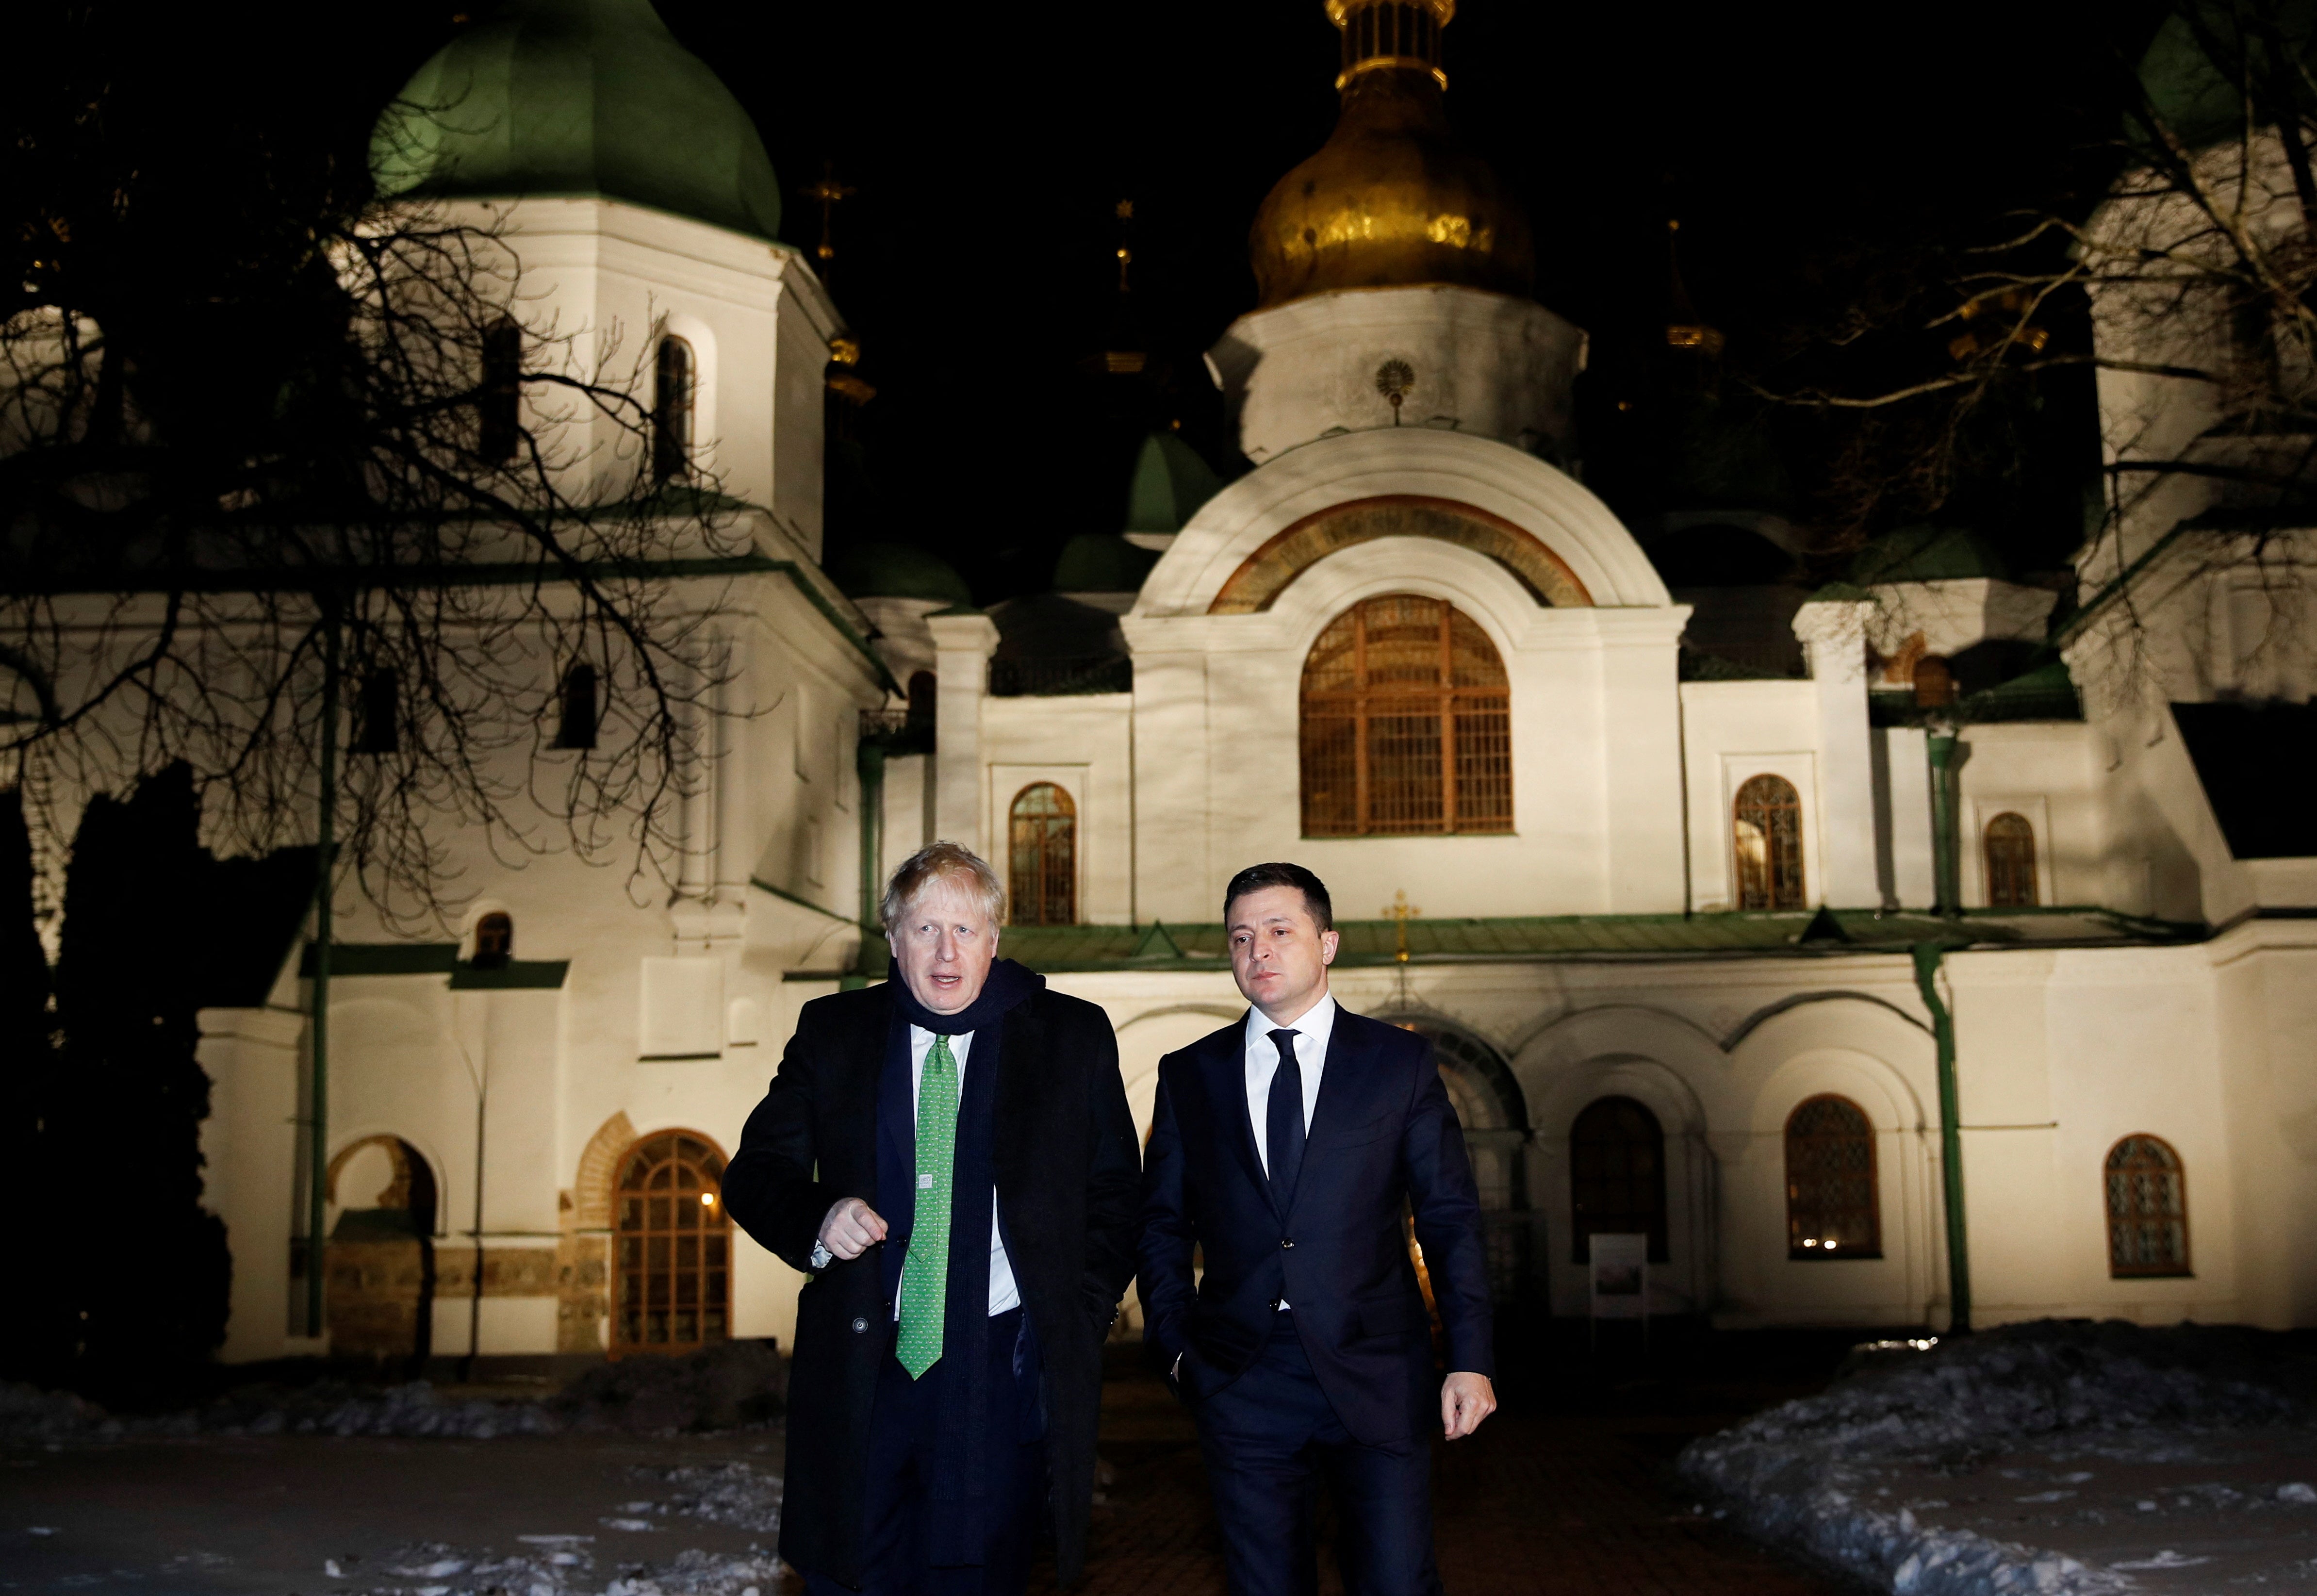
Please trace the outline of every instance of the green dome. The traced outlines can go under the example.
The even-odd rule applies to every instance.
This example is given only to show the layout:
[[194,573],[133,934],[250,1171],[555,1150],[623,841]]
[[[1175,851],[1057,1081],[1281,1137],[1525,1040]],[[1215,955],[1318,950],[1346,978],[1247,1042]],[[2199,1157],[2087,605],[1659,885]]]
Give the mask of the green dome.
[[934,600],[951,605],[971,606],[971,589],[953,568],[937,555],[913,546],[893,542],[868,542],[828,549],[823,562],[824,571],[851,598],[893,597]]
[[1131,544],[1119,533],[1081,533],[1071,538],[1064,546],[1056,567],[1052,585],[1056,591],[1098,593],[1138,592],[1158,558],[1158,552]]
[[1178,532],[1201,506],[1221,490],[1223,483],[1205,462],[1175,433],[1153,433],[1144,442],[1131,480],[1124,532],[1169,533]]
[[707,65],[680,46],[647,0],[513,0],[459,37],[421,67],[376,125],[370,161],[380,193],[454,198],[586,196],[622,200],[766,239],[775,239],[781,217],[779,185],[760,135],[735,97]]
[[[2239,137],[2244,127],[2244,106],[2239,82],[2248,68],[2259,80],[2272,74],[2273,45],[2282,43],[2287,76],[2297,80],[2317,57],[2317,6],[2305,0],[2285,0],[2248,30],[2247,18],[2259,14],[2212,0],[2172,12],[2159,27],[2139,65],[2139,76],[2151,108],[2171,133],[2193,148]],[[2256,95],[2256,108],[2264,122],[2275,121],[2277,99],[2272,93]],[[2154,130],[2142,126],[2142,117],[2127,114],[2127,125],[2135,138],[2154,138]],[[2208,46],[2219,50],[2217,63]]]

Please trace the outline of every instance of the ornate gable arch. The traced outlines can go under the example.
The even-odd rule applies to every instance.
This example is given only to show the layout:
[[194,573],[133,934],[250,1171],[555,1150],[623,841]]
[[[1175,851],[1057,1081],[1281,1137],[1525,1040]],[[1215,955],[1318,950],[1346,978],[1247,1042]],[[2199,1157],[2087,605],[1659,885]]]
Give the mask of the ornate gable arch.
[[1636,540],[1597,497],[1560,470],[1507,444],[1454,433],[1409,426],[1329,436],[1285,453],[1224,489],[1194,516],[1146,581],[1134,612],[1141,616],[1243,615],[1268,609],[1306,569],[1364,542],[1427,541],[1485,557],[1525,588],[1532,603],[1548,606],[1669,607],[1672,598]]

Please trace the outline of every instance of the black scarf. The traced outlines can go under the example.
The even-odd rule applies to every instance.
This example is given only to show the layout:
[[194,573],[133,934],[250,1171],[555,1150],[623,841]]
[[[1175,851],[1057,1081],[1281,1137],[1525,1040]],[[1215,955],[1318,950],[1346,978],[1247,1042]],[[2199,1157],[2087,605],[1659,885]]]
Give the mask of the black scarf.
[[938,1035],[952,1036],[978,1032],[996,1025],[1004,1014],[1042,990],[1046,984],[1042,977],[1014,961],[1000,958],[992,964],[980,993],[965,1009],[946,1016],[931,1011],[917,1000],[897,969],[886,983],[899,1013],[908,1024]]

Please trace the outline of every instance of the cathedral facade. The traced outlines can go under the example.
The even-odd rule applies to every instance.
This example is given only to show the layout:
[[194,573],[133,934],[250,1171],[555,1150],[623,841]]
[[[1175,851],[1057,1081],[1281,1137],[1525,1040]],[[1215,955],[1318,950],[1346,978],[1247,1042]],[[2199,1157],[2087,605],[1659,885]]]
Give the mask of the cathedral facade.
[[[730,1230],[715,1180],[802,1002],[882,972],[874,884],[917,846],[960,840],[992,860],[1011,889],[1001,950],[1103,1007],[1146,1127],[1160,1057],[1242,1014],[1223,950],[1220,893],[1235,870],[1293,858],[1332,888],[1345,947],[1335,990],[1351,1006],[1431,1036],[1480,1172],[1499,1300],[1538,1314],[1588,1309],[1588,1238],[1647,1237],[1651,1309],[1724,1323],[1937,1326],[2057,1315],[2317,1323],[2317,1264],[2291,1239],[2317,1217],[2317,834],[2257,795],[2244,740],[2253,697],[2303,702],[2305,668],[2261,655],[2266,687],[2224,633],[2233,577],[2211,560],[2169,587],[2125,646],[2121,596],[2062,633],[2054,593],[1962,533],[1929,533],[1852,581],[1780,605],[1740,579],[1699,578],[1700,541],[1718,542],[1719,569],[1785,557],[1775,517],[1671,517],[1629,528],[1581,478],[1575,391],[1585,335],[1530,297],[1533,244],[1516,202],[1445,121],[1440,34],[1453,0],[1328,0],[1345,40],[1342,120],[1327,147],[1283,179],[1255,220],[1257,304],[1225,331],[1208,358],[1253,469],[1220,485],[1176,436],[1146,444],[1117,530],[1066,551],[1053,593],[974,607],[953,572],[904,551],[824,551],[819,533],[822,379],[843,325],[798,251],[773,241],[755,135],[720,122],[720,143],[679,182],[609,148],[623,113],[606,74],[560,49],[526,57],[561,0],[515,8],[429,67],[418,100],[464,72],[518,125],[541,93],[530,74],[591,71],[599,151],[550,172],[519,137],[470,160],[444,202],[486,208],[565,327],[622,322],[679,342],[694,385],[691,431],[754,518],[757,573],[728,644],[743,662],[714,741],[714,776],[687,808],[685,874],[672,901],[637,904],[612,872],[476,863],[482,884],[461,941],[416,944],[379,927],[343,928],[332,1003],[329,1148],[320,1170],[300,1163],[309,1003],[296,955],[264,1004],[205,1012],[210,1174],[236,1244],[229,1357],[338,1349],[635,1353],[784,1335],[798,1278]],[[301,1181],[327,1190],[327,1326],[300,1324]],[[660,40],[644,0],[596,8]],[[1957,689],[1968,661],[2031,663]]]

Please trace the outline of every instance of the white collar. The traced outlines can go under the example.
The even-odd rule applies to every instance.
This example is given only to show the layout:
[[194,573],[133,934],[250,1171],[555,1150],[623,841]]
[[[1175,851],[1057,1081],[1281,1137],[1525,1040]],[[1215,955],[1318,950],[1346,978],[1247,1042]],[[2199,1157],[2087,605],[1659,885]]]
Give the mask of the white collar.
[[1268,1042],[1271,1030],[1284,1028],[1302,1033],[1324,1044],[1330,1037],[1337,1015],[1337,1003],[1330,991],[1289,1027],[1279,1027],[1266,1018],[1259,1009],[1250,1006],[1246,1027],[1247,1042],[1251,1046]]

